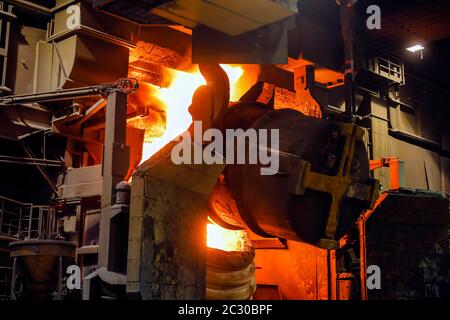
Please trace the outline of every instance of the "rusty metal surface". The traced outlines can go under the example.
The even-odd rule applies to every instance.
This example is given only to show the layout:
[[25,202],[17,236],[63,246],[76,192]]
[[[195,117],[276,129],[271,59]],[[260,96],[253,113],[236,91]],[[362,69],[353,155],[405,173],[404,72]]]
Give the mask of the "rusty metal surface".
[[22,241],[15,241],[10,243],[9,246],[11,250],[11,257],[22,256],[28,256],[47,255],[69,257],[74,257],[75,249],[75,245],[71,242],[67,241],[53,240],[26,240]]
[[170,159],[170,151],[174,143],[170,143],[149,160],[139,167],[133,176],[131,202],[127,279],[127,292],[131,295],[137,295],[144,299],[205,299],[206,252],[206,228],[209,209],[208,202],[208,196],[215,184],[224,167],[223,165],[174,165]]
[[48,240],[26,240],[24,241],[15,241],[10,243],[9,246],[11,251],[10,256],[13,258],[20,258],[21,264],[26,272],[27,276],[34,282],[39,283],[47,282],[52,280],[52,274],[55,270],[58,261],[58,257],[62,257],[74,260],[76,247],[73,243],[68,241]]
[[[130,243],[128,265],[128,277],[127,292],[132,293],[138,293],[142,299],[200,299],[204,297],[206,233],[207,214],[206,197],[194,192],[179,187],[171,183],[149,177],[145,177],[145,198],[141,198],[144,206],[142,216],[137,218],[132,198],[132,215],[130,223]],[[132,246],[139,246],[138,256],[134,258]],[[133,271],[138,267],[137,281],[132,281]],[[172,201],[175,197],[177,201]],[[136,238],[140,235],[140,239]]]
[[[231,165],[227,167],[225,182],[236,202],[240,215],[251,230],[262,236],[274,236],[287,239],[298,240],[328,248],[331,243],[319,239],[337,240],[348,230],[365,207],[370,207],[373,200],[372,194],[376,187],[369,182],[369,167],[367,155],[361,138],[362,134],[355,126],[324,121],[304,116],[299,112],[292,110],[269,111],[252,105],[247,107],[242,103],[238,108],[259,111],[240,114],[265,114],[252,126],[251,117],[239,119],[242,123],[234,124],[245,129],[248,124],[254,128],[280,129],[280,170],[275,176],[261,176],[259,165]],[[359,183],[368,188],[372,188],[370,192],[356,192],[356,186],[352,195],[347,192],[353,183]],[[309,163],[311,175],[299,175],[301,164]],[[225,117],[225,124],[232,124],[233,107]],[[354,201],[355,194],[365,195],[368,199]],[[291,187],[304,185],[303,189]]]
[[245,229],[246,225],[240,216],[235,200],[232,197],[229,191],[224,183],[219,181],[213,190],[209,198],[209,204],[211,211],[209,217],[213,222],[227,229],[234,230]]
[[338,300],[350,300],[354,299],[356,290],[357,283],[356,278],[353,274],[349,273],[339,273],[337,276],[337,296]]
[[383,200],[373,212],[366,219],[363,230],[366,236],[360,239],[365,239],[365,259],[363,269],[370,265],[378,265],[381,270],[381,290],[367,290],[367,299],[420,299],[448,297],[448,271],[449,259],[448,236],[448,215],[449,201],[442,194],[409,189],[400,189],[400,192],[388,192],[383,194]]
[[255,258],[256,270],[256,278],[258,287],[276,286],[279,293],[282,299],[291,300],[322,300],[335,299],[332,295],[333,287],[333,283],[335,279],[332,268],[332,263],[333,257],[327,257],[327,250],[317,248],[307,244],[294,241],[287,241],[288,249],[257,249]]

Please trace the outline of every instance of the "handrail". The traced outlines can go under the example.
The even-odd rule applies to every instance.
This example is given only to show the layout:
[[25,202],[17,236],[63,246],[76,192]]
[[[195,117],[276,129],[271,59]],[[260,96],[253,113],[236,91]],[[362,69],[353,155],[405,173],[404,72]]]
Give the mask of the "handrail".
[[11,199],[6,197],[0,196],[0,200],[4,200],[18,204],[22,206],[31,206],[34,204],[30,203],[25,203]]
[[24,236],[28,239],[40,238],[48,236],[53,233],[56,226],[54,217],[55,211],[52,206],[44,205],[34,205],[30,203],[23,203],[19,201],[13,200],[6,197],[0,196],[0,235],[7,236],[16,239],[20,239]]

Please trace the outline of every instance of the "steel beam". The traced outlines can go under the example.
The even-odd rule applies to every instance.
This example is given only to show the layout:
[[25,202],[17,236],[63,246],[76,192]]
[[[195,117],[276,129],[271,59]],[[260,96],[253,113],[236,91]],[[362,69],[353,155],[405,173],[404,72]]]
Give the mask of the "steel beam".
[[78,121],[76,125],[81,127],[82,123],[83,124],[94,116],[99,111],[106,105],[106,101],[104,98],[100,98],[99,100],[88,109],[87,110],[84,117]]
[[116,185],[123,180],[128,171],[130,154],[129,148],[126,144],[126,127],[127,105],[127,93],[115,90],[107,98],[105,129],[105,137],[103,155],[103,185],[101,203],[100,229],[98,262],[99,266],[109,268],[110,221],[110,208],[113,203],[113,198]]
[[[43,177],[47,182],[51,188],[53,192],[57,195],[58,193],[58,188],[57,188],[55,183],[44,168],[42,164],[41,163],[34,160],[29,160],[34,163],[36,167]],[[35,159],[37,158],[34,154],[33,152],[23,141],[19,140],[19,142],[27,155],[30,158]]]

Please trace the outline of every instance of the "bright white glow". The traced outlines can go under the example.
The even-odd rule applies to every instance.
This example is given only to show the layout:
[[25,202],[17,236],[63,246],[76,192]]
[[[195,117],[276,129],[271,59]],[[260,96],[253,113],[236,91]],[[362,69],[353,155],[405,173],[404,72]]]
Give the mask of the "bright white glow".
[[422,45],[418,44],[413,46],[412,46],[406,49],[406,50],[411,52],[414,53],[418,51],[420,51],[424,49],[425,49]]
[[245,230],[231,230],[223,228],[215,224],[209,223],[207,225],[207,247],[219,249],[225,251],[241,251],[244,249],[245,239]]

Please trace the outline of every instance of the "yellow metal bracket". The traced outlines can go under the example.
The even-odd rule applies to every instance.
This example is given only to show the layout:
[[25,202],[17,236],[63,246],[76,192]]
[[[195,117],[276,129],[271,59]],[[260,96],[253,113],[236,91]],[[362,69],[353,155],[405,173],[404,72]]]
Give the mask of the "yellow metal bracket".
[[[340,160],[337,174],[333,176],[318,173],[311,171],[311,165],[308,161],[301,160],[297,170],[293,177],[290,189],[291,194],[301,195],[304,194],[306,189],[314,190],[327,193],[331,195],[331,202],[325,232],[325,238],[321,239],[318,246],[328,249],[336,249],[338,246],[338,241],[334,240],[338,224],[341,204],[344,198],[349,197],[349,187],[353,184],[350,175],[356,140],[361,139],[364,134],[363,129],[357,126],[349,124],[341,124],[341,129],[340,134],[345,136],[345,143]],[[370,203],[371,208],[376,198],[373,194],[378,190],[376,181],[375,184],[371,186],[360,184],[360,188],[364,189],[362,199]]]

